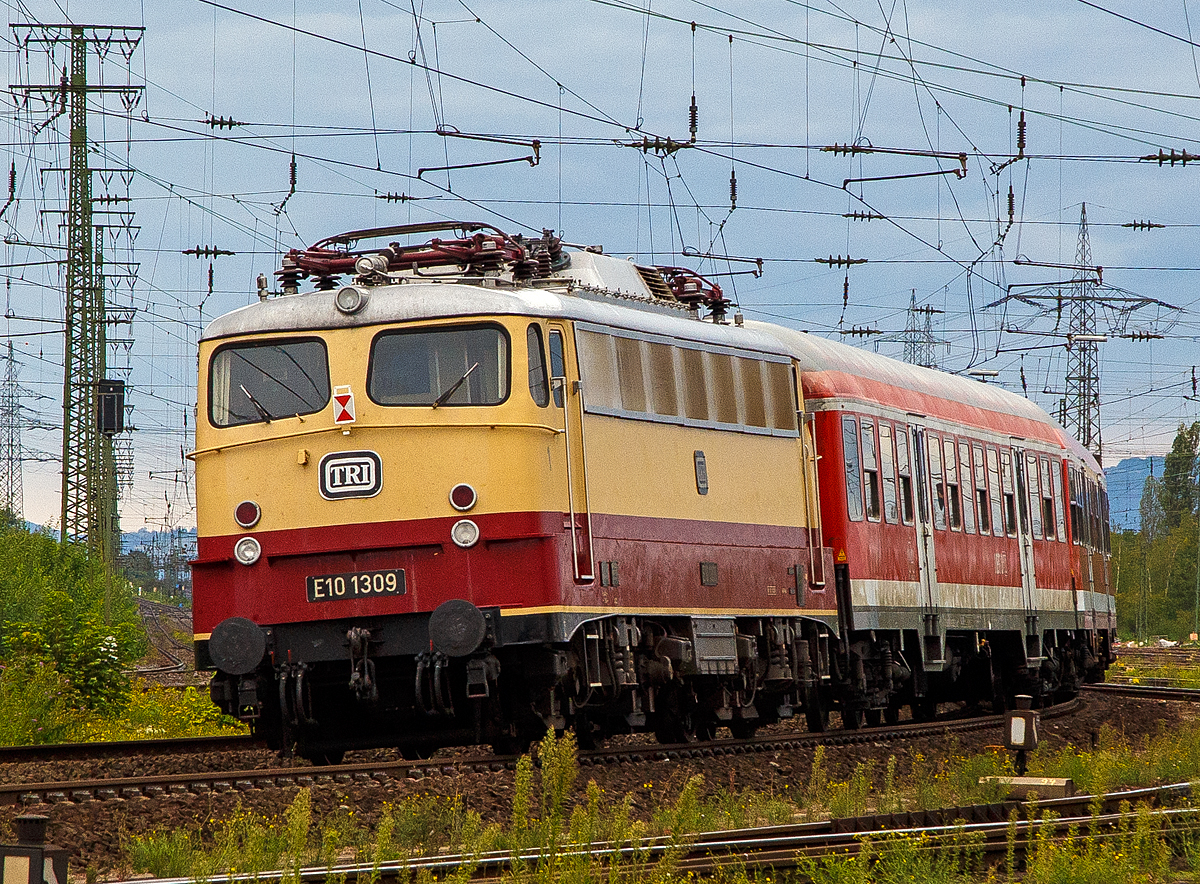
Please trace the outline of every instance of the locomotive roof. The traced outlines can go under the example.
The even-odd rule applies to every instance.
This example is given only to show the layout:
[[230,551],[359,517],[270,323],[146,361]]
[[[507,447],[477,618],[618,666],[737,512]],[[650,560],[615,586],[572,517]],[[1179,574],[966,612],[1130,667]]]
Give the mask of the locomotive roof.
[[517,285],[501,280],[469,282],[410,277],[400,284],[361,287],[368,299],[359,312],[346,316],[335,308],[336,289],[278,296],[237,309],[210,322],[202,336],[203,341],[261,333],[271,334],[357,327],[451,317],[515,315],[582,321],[679,339],[795,357],[805,378],[805,397],[843,399],[888,404],[916,413],[976,424],[1060,444],[1099,472],[1094,458],[1037,404],[1001,388],[940,371],[916,366],[828,339],[768,323],[750,321],[741,326],[702,321],[684,305],[656,298],[631,261],[589,252],[571,252],[571,266],[534,285]]

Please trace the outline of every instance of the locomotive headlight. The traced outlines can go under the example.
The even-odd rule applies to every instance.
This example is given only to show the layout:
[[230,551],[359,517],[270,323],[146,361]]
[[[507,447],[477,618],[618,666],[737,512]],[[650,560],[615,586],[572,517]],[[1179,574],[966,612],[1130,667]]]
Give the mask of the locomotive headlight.
[[335,297],[335,306],[339,312],[349,315],[356,313],[364,307],[367,299],[366,293],[352,286],[346,286],[339,289]]
[[261,547],[258,541],[253,537],[246,536],[240,539],[235,543],[234,550],[234,555],[238,562],[247,566],[252,565],[258,561],[261,555]]
[[474,488],[470,485],[466,483],[459,483],[452,488],[449,494],[449,501],[455,509],[464,512],[469,510],[474,507],[477,501],[477,494]]
[[474,546],[480,538],[480,529],[476,523],[468,519],[462,519],[455,523],[451,530],[451,538],[456,545],[465,549]]
[[237,524],[244,528],[250,528],[257,524],[261,517],[261,510],[259,506],[255,501],[247,500],[242,502],[235,508],[234,517]]

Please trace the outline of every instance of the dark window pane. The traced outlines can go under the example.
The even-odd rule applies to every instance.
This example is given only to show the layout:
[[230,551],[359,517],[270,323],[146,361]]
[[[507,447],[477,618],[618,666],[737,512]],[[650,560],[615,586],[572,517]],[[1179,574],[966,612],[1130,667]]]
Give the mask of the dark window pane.
[[545,360],[540,328],[535,324],[531,324],[527,329],[528,367],[529,387],[534,403],[542,407],[547,406],[549,402],[549,393],[546,372]]
[[368,380],[368,392],[372,400],[384,405],[431,405],[457,384],[457,389],[441,404],[448,405],[494,405],[506,400],[508,393],[509,361],[507,334],[495,327],[424,329],[417,331],[386,332],[377,337],[373,345]]
[[323,341],[309,340],[222,346],[211,359],[209,384],[209,414],[212,425],[225,427],[314,413],[324,408],[330,399],[330,384],[326,350]]

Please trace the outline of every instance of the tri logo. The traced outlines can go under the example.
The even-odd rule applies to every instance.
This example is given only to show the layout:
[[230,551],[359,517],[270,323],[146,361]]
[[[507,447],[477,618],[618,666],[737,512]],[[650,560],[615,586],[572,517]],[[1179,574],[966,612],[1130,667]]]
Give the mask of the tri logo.
[[382,489],[382,464],[380,456],[374,451],[361,450],[329,453],[320,459],[318,472],[320,495],[328,500],[352,498],[368,498],[376,496]]

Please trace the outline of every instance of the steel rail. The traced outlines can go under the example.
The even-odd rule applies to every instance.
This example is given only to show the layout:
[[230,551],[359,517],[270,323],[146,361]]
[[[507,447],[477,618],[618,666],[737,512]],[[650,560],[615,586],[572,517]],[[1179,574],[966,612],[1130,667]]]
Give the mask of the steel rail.
[[[476,772],[496,772],[515,768],[519,756],[485,756],[441,760],[376,762],[304,767],[278,767],[258,769],[16,784],[0,783],[0,804],[22,804],[100,801],[248,790],[273,787],[301,787],[324,784],[378,784],[394,779],[411,780]],[[894,727],[820,733],[800,733],[746,740],[721,740],[700,744],[650,745],[580,751],[580,767],[607,766],[612,764],[699,759],[782,751],[818,745],[847,745],[939,736],[998,727],[1004,722],[1002,714],[962,720],[900,725]],[[1077,699],[1042,711],[1045,719],[1074,713],[1083,703]],[[137,754],[139,743],[127,744],[130,753]]]
[[0,765],[15,763],[71,761],[153,755],[192,754],[208,752],[222,752],[265,748],[265,744],[248,734],[191,738],[54,744],[0,747]]
[[1123,696],[1178,700],[1183,701],[1195,701],[1200,700],[1200,689],[1138,684],[1114,683],[1084,685],[1083,689],[1093,693],[1117,696]]

